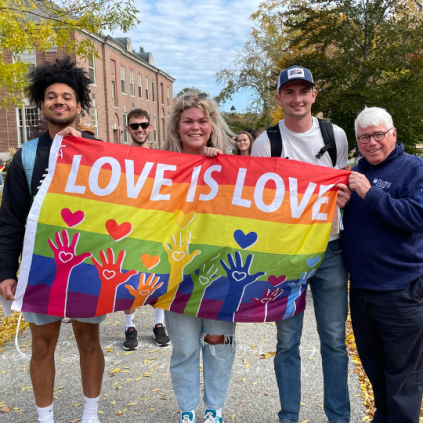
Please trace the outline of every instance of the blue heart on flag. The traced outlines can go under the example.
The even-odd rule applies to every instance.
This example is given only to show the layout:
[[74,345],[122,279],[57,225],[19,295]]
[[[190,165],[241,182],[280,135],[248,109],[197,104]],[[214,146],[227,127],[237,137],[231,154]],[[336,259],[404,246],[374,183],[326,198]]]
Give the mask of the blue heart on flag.
[[236,230],[234,233],[234,238],[238,245],[243,249],[247,249],[256,243],[258,239],[258,237],[257,233],[253,232],[246,234],[241,230]]
[[319,257],[311,258],[307,259],[306,264],[307,262],[307,265],[311,268],[315,266],[317,264],[318,264],[321,258],[320,255]]

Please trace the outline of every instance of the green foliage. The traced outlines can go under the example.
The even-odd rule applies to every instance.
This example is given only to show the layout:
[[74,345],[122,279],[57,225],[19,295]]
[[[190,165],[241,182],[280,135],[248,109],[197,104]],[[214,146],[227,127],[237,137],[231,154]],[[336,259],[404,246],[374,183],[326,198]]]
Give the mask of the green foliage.
[[21,60],[21,54],[37,49],[44,52],[49,50],[54,46],[59,49],[64,49],[69,53],[73,52],[82,57],[86,57],[92,53],[96,54],[94,44],[88,40],[76,41],[71,39],[72,33],[76,31],[97,34],[119,30],[126,32],[132,27],[140,22],[135,15],[139,12],[134,5],[132,0],[117,1],[113,0],[90,0],[82,2],[78,0],[57,0],[53,2],[49,0],[0,0],[0,65],[0,89],[4,95],[0,100],[0,107],[22,104],[22,97],[29,65]]
[[423,122],[421,116],[421,94],[423,90],[423,21],[421,4],[417,1],[380,0],[372,1],[326,1],[312,0],[302,4],[295,4],[279,12],[285,27],[292,35],[287,41],[287,50],[278,62],[276,73],[292,64],[308,67],[313,73],[319,92],[313,109],[314,113],[319,111],[346,130],[351,146],[355,145],[354,128],[354,119],[365,106],[376,106],[385,108],[392,115],[398,131],[398,141],[404,143],[408,152],[414,152],[415,144],[423,142]]
[[187,92],[193,91],[197,93],[203,92],[199,89],[194,87],[188,88],[190,87],[186,87],[184,88],[176,94],[175,98],[176,98]]
[[236,134],[244,130],[249,129],[264,129],[268,126],[268,122],[265,117],[261,114],[253,113],[245,113],[241,114],[233,113],[224,113],[223,115],[226,122],[232,131]]

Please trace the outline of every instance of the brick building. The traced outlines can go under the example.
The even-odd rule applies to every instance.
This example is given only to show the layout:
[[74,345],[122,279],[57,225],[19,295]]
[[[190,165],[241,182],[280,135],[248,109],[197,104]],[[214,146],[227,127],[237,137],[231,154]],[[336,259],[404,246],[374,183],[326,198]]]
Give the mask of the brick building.
[[[128,112],[134,108],[143,108],[149,112],[153,130],[149,137],[149,143],[151,147],[160,148],[164,140],[165,132],[173,101],[173,85],[174,79],[163,71],[154,66],[152,53],[133,52],[130,38],[116,38],[74,33],[74,37],[80,39],[85,37],[90,39],[95,45],[99,58],[92,56],[87,59],[73,56],[79,65],[86,68],[92,82],[90,87],[92,102],[91,112],[81,116],[80,121],[92,123],[96,130],[97,137],[105,141],[124,144],[130,142],[129,135],[125,130]],[[0,125],[0,158],[7,159],[9,147],[20,148],[24,142],[35,137],[47,127],[43,124],[38,106],[32,105],[26,99],[25,112],[26,119],[22,121],[23,109],[16,108],[11,110],[0,109],[0,121],[4,124]],[[26,55],[21,59],[34,65],[40,65],[65,56],[66,53],[53,48],[50,52],[38,52]]]

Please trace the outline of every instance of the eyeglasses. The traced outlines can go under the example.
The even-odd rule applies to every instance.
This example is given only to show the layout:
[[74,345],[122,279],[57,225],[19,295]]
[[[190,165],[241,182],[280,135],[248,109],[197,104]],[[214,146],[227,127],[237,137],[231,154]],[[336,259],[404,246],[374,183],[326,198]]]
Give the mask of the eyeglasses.
[[370,140],[372,136],[373,137],[375,141],[379,142],[383,140],[384,139],[386,134],[394,128],[395,127],[393,127],[384,132],[380,131],[379,131],[372,134],[364,134],[358,137],[357,136],[357,141],[358,141],[363,144],[367,144]]
[[150,126],[150,123],[148,122],[144,122],[140,123],[132,123],[128,125],[132,130],[137,130],[140,125],[142,129],[145,130]]
[[201,92],[193,95],[186,95],[182,97],[183,101],[188,100],[192,98],[195,98],[204,99],[209,97],[209,94],[205,92]]

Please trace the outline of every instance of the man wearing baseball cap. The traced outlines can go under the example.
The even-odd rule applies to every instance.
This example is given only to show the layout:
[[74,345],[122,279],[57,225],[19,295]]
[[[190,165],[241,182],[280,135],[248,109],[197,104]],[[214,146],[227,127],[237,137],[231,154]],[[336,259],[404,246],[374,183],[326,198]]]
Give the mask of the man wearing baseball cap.
[[[293,66],[282,71],[278,77],[276,100],[283,110],[284,118],[274,127],[267,129],[255,142],[252,149],[252,156],[267,157],[276,156],[328,167],[344,168],[348,166],[348,144],[345,132],[337,126],[326,120],[320,120],[312,116],[311,109],[317,95],[312,74],[309,69],[299,66]],[[338,212],[336,214],[325,255],[319,268],[309,280],[312,293],[318,332],[320,338],[324,380],[324,409],[329,422],[344,423],[350,421],[350,407],[347,381],[348,359],[345,343],[345,326],[348,308],[347,271],[343,262],[339,231]],[[278,414],[280,423],[298,423],[301,395],[301,360],[299,351],[304,312],[275,323],[277,327],[277,350],[274,362],[281,403],[281,409]],[[338,197],[338,206],[344,206],[343,194],[340,190]]]

